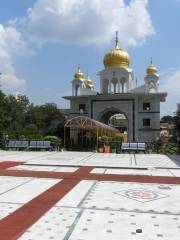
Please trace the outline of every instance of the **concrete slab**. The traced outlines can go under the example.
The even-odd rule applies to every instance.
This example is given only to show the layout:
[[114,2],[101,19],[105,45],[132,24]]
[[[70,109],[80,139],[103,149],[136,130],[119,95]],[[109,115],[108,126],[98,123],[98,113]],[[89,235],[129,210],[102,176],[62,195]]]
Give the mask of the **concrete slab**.
[[[94,239],[113,240],[121,239],[126,240],[135,240],[139,239],[143,240],[146,239],[150,240],[163,239],[167,240],[171,239],[178,240],[180,233],[180,223],[179,225],[180,218],[179,216],[173,215],[153,214],[145,213],[141,214],[137,213],[129,213],[113,211],[108,211],[98,210],[100,211],[85,210],[83,213],[70,237],[67,239],[72,240],[83,239],[90,240]],[[137,228],[143,231],[141,233],[137,233]]]
[[0,220],[11,214],[13,212],[22,206],[22,204],[16,204],[4,203],[0,203]]
[[20,186],[22,186],[27,183],[33,180],[31,179],[33,178],[27,178],[21,177],[23,178],[15,177],[8,177],[0,176],[0,195],[1,195]]
[[58,167],[53,171],[56,172],[74,172],[78,170],[80,168],[76,167]]
[[80,205],[81,205],[82,201],[87,197],[91,189],[95,183],[95,181],[82,181],[77,185],[62,199],[55,205],[58,206],[63,206],[76,207]]
[[19,166],[8,168],[8,170],[19,170],[34,171],[53,171],[58,167],[52,166],[39,166],[23,165],[19,165]]
[[169,171],[171,172],[173,176],[178,177],[180,177],[180,169],[170,169]]
[[[32,180],[13,189],[10,190],[12,191],[7,191],[0,195],[0,203],[18,203],[24,204],[37,196],[41,193],[45,191],[60,181],[61,180],[51,179],[32,179]],[[9,177],[9,179],[11,178],[13,177]]]
[[[33,166],[27,165],[22,165],[10,168],[15,173],[17,177],[0,177],[0,227],[1,237],[11,232],[11,239],[16,239],[16,231],[24,232],[24,234],[18,238],[23,240],[48,239],[93,240],[91,239],[115,240],[119,239],[130,240],[146,239],[151,240],[166,239],[179,240],[180,232],[180,185],[169,184],[168,181],[179,180],[172,177],[180,177],[179,157],[174,157],[154,154],[152,155],[135,154],[105,154],[73,152],[10,152],[0,151],[0,161],[21,161],[33,164]],[[109,181],[110,174],[123,175],[148,175],[142,179],[150,182],[151,176],[165,176],[171,178],[165,178],[167,184],[138,183],[138,178],[136,178],[137,182],[120,182],[120,177],[115,181]],[[32,170],[37,172],[32,174],[36,177],[20,177],[22,170]],[[56,179],[48,179],[49,176],[57,177],[62,176],[63,181]],[[96,174],[92,175],[94,180],[87,180],[89,175],[89,171]],[[107,174],[106,176],[108,181],[102,181],[101,174]],[[23,222],[24,214],[29,217],[30,221]],[[2,168],[0,171],[2,175],[10,172]],[[36,219],[34,222],[34,217],[32,209],[36,209]],[[82,168],[79,166],[93,166],[96,168]],[[69,174],[57,174],[57,172],[69,172]],[[39,175],[38,171],[47,171]],[[156,181],[160,178],[152,178]],[[97,173],[100,177],[96,179]]]
[[114,174],[131,175],[139,175],[156,176],[168,176],[173,177],[173,174],[167,169],[152,169],[154,170],[150,169],[145,170],[137,169],[106,169],[105,174]]
[[141,212],[153,212],[162,213],[169,212],[175,214],[180,213],[180,204],[179,200],[180,190],[180,185],[171,185],[149,184],[132,183],[108,182],[98,182],[91,190],[91,191],[86,197],[82,203],[82,208],[106,209],[121,210]]
[[51,239],[58,240],[63,239],[67,239],[69,238],[65,238],[67,234],[72,227],[72,226],[80,211],[79,209],[65,208],[57,207],[53,207],[50,211],[45,214],[41,219],[25,232],[19,239],[20,240],[31,240],[29,239],[38,240],[38,239],[47,240]]
[[171,168],[175,168],[179,167],[178,164],[169,157],[165,155],[159,154],[136,154],[135,156],[135,160],[138,167],[156,167]]
[[151,167],[174,168],[180,168],[180,156],[167,156],[159,154],[114,154],[112,153],[106,154],[87,152],[29,152],[7,151],[0,151],[0,161],[23,161],[28,164],[47,165],[53,166],[51,165],[60,166],[87,166],[112,167],[134,167],[138,168]]

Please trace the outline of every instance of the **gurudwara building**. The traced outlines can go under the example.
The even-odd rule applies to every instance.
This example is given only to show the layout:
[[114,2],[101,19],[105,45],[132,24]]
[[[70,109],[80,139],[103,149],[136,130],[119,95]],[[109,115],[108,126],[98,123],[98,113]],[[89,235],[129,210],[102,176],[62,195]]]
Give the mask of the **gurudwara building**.
[[64,99],[70,100],[70,118],[81,116],[85,116],[116,128],[122,133],[128,134],[128,140],[132,142],[150,142],[154,141],[159,137],[160,131],[160,102],[164,102],[166,99],[167,93],[159,92],[159,77],[157,67],[151,63],[148,67],[144,79],[144,84],[138,87],[134,75],[134,70],[130,66],[130,57],[127,52],[120,48],[118,38],[116,35],[116,43],[114,48],[104,56],[104,69],[98,73],[100,80],[100,90],[98,91],[94,89],[93,82],[89,77],[86,77],[79,67],[72,81],[72,96],[65,96]]

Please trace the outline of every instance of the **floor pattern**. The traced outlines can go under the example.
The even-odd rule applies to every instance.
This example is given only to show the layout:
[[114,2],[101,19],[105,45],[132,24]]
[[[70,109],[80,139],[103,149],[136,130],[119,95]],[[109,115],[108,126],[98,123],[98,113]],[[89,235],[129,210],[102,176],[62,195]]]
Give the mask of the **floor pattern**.
[[[126,240],[147,239],[149,240],[168,239],[179,240],[180,232],[180,204],[179,200],[180,192],[180,181],[179,156],[169,158],[166,156],[159,156],[160,160],[158,163],[158,156],[152,156],[151,161],[147,163],[146,156],[137,156],[126,154],[121,156],[114,154],[74,153],[61,153],[63,154],[45,152],[37,153],[28,153],[20,152],[18,157],[18,153],[14,152],[0,152],[0,240],[44,240],[48,239],[77,240],[90,240],[94,239],[111,240],[116,240],[120,238]],[[138,169],[134,167],[138,165]]]

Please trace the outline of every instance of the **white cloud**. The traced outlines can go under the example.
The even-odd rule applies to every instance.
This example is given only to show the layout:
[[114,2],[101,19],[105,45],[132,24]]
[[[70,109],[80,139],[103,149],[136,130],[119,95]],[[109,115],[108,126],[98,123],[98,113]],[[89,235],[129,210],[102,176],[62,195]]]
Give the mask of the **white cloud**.
[[21,33],[19,32],[14,28],[10,26],[6,27],[0,24],[0,73],[2,73],[1,77],[0,78],[0,83],[4,89],[8,88],[12,90],[16,88],[25,84],[25,80],[23,79],[18,78],[15,73],[15,70],[13,66],[13,57],[16,55],[25,55],[30,53],[31,51],[27,46],[25,42],[23,41]]
[[52,42],[84,44],[86,45],[90,44],[94,44],[98,45],[108,43],[113,39],[115,30],[119,30],[120,39],[125,46],[135,46],[140,44],[145,41],[146,38],[154,33],[150,15],[147,9],[148,0],[132,0],[125,4],[125,0],[50,0],[37,0],[32,8],[27,10],[27,18],[20,21],[25,23],[30,39],[40,44]]
[[171,114],[172,115],[177,109],[177,103],[180,103],[180,69],[173,73],[172,73],[163,80],[161,80],[161,91],[167,92],[168,94],[167,100],[165,104],[164,102],[162,105],[162,115],[167,115]]

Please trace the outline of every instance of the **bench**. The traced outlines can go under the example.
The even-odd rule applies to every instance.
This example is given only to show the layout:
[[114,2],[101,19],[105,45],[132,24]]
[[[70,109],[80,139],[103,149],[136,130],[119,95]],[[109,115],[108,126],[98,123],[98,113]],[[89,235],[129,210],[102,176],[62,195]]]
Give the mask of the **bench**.
[[146,150],[146,144],[144,143],[137,143],[123,142],[121,148],[122,151],[129,151],[127,152],[134,151],[141,151],[145,152]]
[[6,146],[8,148],[23,149],[24,149],[28,148],[29,144],[29,142],[24,140],[25,141],[21,140],[23,141],[19,140],[9,140],[9,141]]
[[47,141],[33,140],[28,141],[27,139],[27,141],[23,140],[9,140],[7,144],[6,143],[6,148],[11,149],[32,149],[37,150],[39,149],[52,150],[52,148],[51,141]]
[[29,148],[30,149],[34,149],[38,150],[39,149],[52,150],[51,141],[41,141],[37,140],[39,141],[30,141]]

